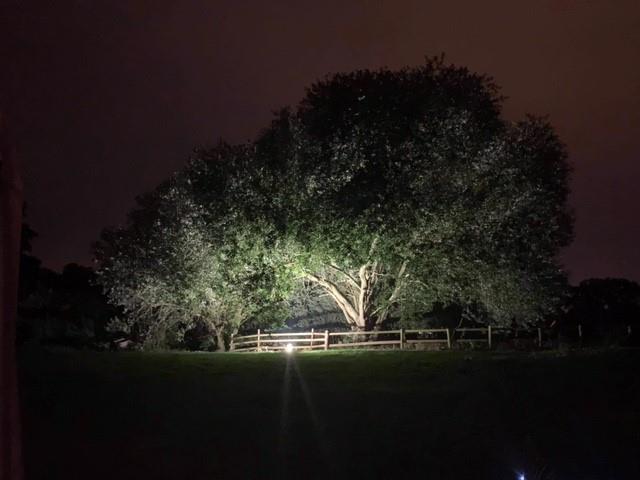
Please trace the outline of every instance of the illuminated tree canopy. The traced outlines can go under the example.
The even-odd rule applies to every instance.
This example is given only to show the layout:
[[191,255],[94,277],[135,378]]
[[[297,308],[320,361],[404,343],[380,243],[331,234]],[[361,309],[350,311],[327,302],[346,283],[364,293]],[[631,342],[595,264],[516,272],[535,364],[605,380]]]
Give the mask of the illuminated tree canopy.
[[130,214],[127,227],[105,230],[95,249],[100,264],[99,279],[112,302],[123,307],[124,315],[112,322],[111,328],[133,334],[149,348],[164,346],[172,340],[178,344],[185,332],[199,324],[215,335],[218,349],[224,349],[230,337],[249,322],[261,325],[279,324],[285,313],[283,301],[291,285],[290,276],[274,247],[275,238],[272,227],[255,219],[247,222],[244,195],[252,191],[243,183],[249,179],[243,175],[248,149],[244,147],[231,147],[222,144],[206,152],[196,153],[185,169],[150,194],[139,199],[139,207]]
[[[377,329],[389,319],[420,318],[437,303],[471,305],[493,322],[533,321],[555,307],[563,286],[563,274],[556,261],[557,252],[572,239],[571,218],[566,206],[569,169],[564,147],[546,120],[530,117],[514,124],[500,118],[501,96],[491,79],[431,58],[423,67],[394,71],[384,70],[335,75],[311,86],[297,108],[282,110],[253,144],[199,151],[185,168],[144,202],[124,229],[107,232],[98,250],[103,281],[114,302],[152,318],[158,318],[157,306],[167,299],[180,318],[231,318],[241,304],[243,321],[257,318],[257,312],[279,312],[284,300],[298,287],[329,295],[343,314],[346,323],[354,329]],[[228,331],[233,334],[241,323],[234,321]],[[268,314],[269,322],[282,317]],[[217,331],[228,327],[210,326]]]
[[533,320],[554,306],[563,277],[553,257],[571,239],[571,220],[566,207],[568,172],[565,149],[546,120],[531,117],[514,124],[500,119],[501,98],[491,80],[433,59],[423,67],[398,71],[363,71],[333,77],[312,86],[296,110],[282,112],[257,143],[257,154],[271,159],[276,166],[272,174],[276,203],[289,245],[294,245],[296,264],[306,279],[332,297],[353,329],[375,329],[390,317],[420,316],[433,307],[434,302],[473,305],[499,323],[515,317],[522,321]]

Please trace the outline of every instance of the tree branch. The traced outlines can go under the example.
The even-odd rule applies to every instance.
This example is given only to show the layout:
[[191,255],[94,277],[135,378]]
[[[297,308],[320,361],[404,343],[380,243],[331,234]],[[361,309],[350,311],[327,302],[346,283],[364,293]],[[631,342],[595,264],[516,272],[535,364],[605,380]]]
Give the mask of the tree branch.
[[380,312],[380,315],[376,323],[380,323],[384,322],[393,303],[397,298],[400,292],[403,283],[402,278],[406,270],[407,264],[408,266],[408,261],[405,260],[402,264],[396,276],[396,283],[392,292],[389,298],[384,306],[382,306],[375,310],[373,314]]
[[351,274],[332,263],[328,264],[327,265],[327,266],[340,273],[344,275],[350,282],[354,287],[359,288],[358,282],[356,280]]
[[326,290],[328,294],[332,297],[338,306],[343,312],[348,322],[357,325],[357,320],[358,316],[356,311],[347,298],[342,293],[334,283],[311,273],[307,273],[305,276],[310,280],[316,283]]
[[368,256],[370,257],[372,256],[375,249],[379,240],[379,238],[377,235],[373,240],[370,247]]

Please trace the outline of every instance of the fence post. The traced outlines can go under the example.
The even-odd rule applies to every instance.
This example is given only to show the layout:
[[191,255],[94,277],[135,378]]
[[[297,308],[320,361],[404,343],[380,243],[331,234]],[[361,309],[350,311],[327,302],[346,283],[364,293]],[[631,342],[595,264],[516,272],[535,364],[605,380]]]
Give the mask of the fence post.
[[230,343],[230,348],[229,346],[230,351],[234,351],[235,350],[234,337],[233,335],[232,335]]
[[400,330],[400,348],[401,350],[404,349],[404,345],[405,339],[404,329],[402,327]]
[[314,350],[313,349],[314,341],[313,343],[314,337],[314,328],[312,328],[311,331],[310,349],[310,350]]
[[539,348],[542,348],[542,331],[540,327],[538,327],[538,344]]
[[261,332],[259,328],[257,331],[257,351],[260,351],[261,349],[261,337],[260,339]]
[[329,342],[329,331],[327,330],[325,330],[324,337],[324,349],[325,351],[328,350]]
[[578,329],[579,343],[581,347],[582,345],[582,333],[583,335],[582,329],[582,325],[580,324],[578,324]]
[[450,349],[451,349],[451,344],[450,329],[448,328],[447,327],[446,332],[447,348]]
[[488,330],[488,346],[491,351],[492,348],[492,329],[491,325],[488,325],[487,332]]

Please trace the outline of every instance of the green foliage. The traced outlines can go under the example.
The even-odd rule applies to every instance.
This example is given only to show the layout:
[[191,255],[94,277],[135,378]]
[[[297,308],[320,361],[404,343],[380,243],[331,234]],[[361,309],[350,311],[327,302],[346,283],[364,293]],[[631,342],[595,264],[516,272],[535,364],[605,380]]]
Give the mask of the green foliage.
[[96,249],[101,265],[98,273],[111,301],[123,307],[126,315],[113,323],[112,328],[134,334],[149,348],[161,347],[168,343],[180,343],[185,332],[199,323],[204,324],[217,338],[218,348],[224,348],[230,337],[249,321],[257,325],[268,325],[280,321],[283,315],[282,292],[286,291],[287,273],[274,248],[272,227],[256,218],[248,219],[249,210],[242,209],[250,200],[233,198],[252,191],[241,186],[246,179],[241,175],[245,149],[221,145],[211,151],[196,154],[185,170],[157,189],[153,194],[139,200],[140,208],[132,213],[127,228],[106,231]]
[[295,251],[295,264],[311,281],[323,286],[345,313],[346,320],[355,328],[375,328],[391,316],[406,318],[424,315],[436,302],[480,305],[495,321],[506,322],[515,316],[522,321],[533,320],[554,307],[564,284],[563,276],[553,257],[571,239],[571,219],[566,207],[568,172],[565,149],[546,120],[530,117],[513,125],[501,119],[498,90],[491,80],[463,69],[444,65],[441,59],[431,59],[423,67],[398,71],[363,71],[337,75],[312,86],[296,111],[283,110],[257,143],[258,157],[269,159],[275,166],[269,179],[284,226],[285,237]]
[[565,280],[554,256],[571,240],[571,219],[566,206],[569,170],[564,147],[546,120],[531,117],[514,124],[500,118],[501,97],[493,80],[433,58],[420,68],[356,72],[336,75],[311,86],[296,109],[283,109],[253,145],[223,145],[197,152],[185,168],[151,194],[141,198],[125,229],[106,231],[97,251],[101,266],[99,275],[112,301],[127,310],[119,328],[128,328],[153,347],[180,336],[196,322],[204,322],[218,337],[219,345],[249,322],[265,326],[283,319],[283,302],[297,288],[330,296],[352,329],[376,329],[389,319],[408,321],[420,319],[436,305],[472,306],[482,321],[505,323],[515,317],[522,322],[533,321],[555,308]]

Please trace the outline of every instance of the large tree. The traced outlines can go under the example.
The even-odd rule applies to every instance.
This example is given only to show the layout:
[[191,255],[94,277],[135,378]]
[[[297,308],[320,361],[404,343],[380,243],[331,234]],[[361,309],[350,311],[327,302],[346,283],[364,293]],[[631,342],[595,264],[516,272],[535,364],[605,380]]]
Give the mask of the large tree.
[[421,315],[437,302],[471,305],[498,322],[535,319],[554,306],[563,278],[554,256],[571,239],[571,218],[566,207],[568,172],[565,149],[546,120],[530,117],[514,124],[501,119],[499,90],[490,79],[432,58],[422,67],[399,70],[360,71],[336,75],[313,85],[296,109],[282,111],[257,142],[258,163],[269,166],[262,176],[264,189],[271,190],[273,215],[286,241],[291,266],[306,281],[328,294],[344,314],[345,321],[355,329],[376,329],[390,317]]
[[419,317],[439,303],[466,305],[495,322],[534,320],[555,306],[564,279],[554,256],[571,239],[571,218],[566,208],[568,168],[564,147],[546,120],[530,117],[513,124],[500,117],[501,96],[490,78],[431,59],[423,67],[399,70],[362,71],[336,75],[313,85],[297,108],[282,110],[254,144],[199,151],[184,170],[142,200],[126,228],[107,232],[98,251],[101,262],[100,274],[113,300],[126,308],[131,326],[145,330],[149,339],[166,330],[165,326],[188,325],[194,318],[209,322],[212,331],[234,334],[242,317],[245,322],[277,304],[290,293],[292,282],[330,296],[353,329],[375,329],[391,318]]

